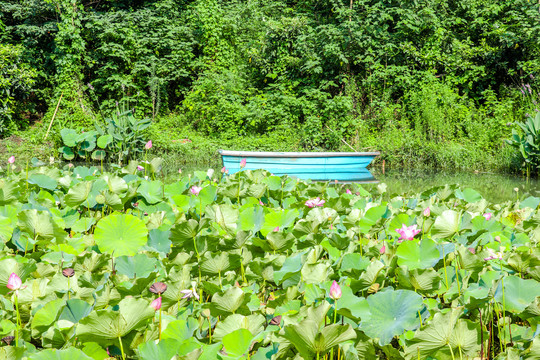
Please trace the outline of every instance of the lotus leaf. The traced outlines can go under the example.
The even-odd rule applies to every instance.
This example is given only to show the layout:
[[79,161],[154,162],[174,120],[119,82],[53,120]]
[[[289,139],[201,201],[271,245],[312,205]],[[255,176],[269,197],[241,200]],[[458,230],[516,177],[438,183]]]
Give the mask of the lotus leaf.
[[94,238],[96,243],[102,252],[106,252],[118,257],[123,255],[130,256],[135,255],[140,248],[147,242],[147,238],[148,232],[143,222],[139,219],[132,215],[120,214],[112,214],[100,220],[97,225],[94,234]]
[[120,301],[118,311],[108,309],[104,310],[97,310],[81,320],[80,321],[76,331],[78,337],[83,341],[90,341],[103,342],[125,336],[133,330],[154,316],[154,310],[150,305],[149,301],[142,299],[127,298]]
[[379,339],[379,344],[384,345],[389,344],[393,337],[401,335],[406,330],[410,330],[419,326],[419,312],[422,306],[422,297],[412,291],[404,290],[388,290],[386,291],[377,293],[367,298],[369,306],[369,314],[366,318],[362,320],[361,328],[368,336]]

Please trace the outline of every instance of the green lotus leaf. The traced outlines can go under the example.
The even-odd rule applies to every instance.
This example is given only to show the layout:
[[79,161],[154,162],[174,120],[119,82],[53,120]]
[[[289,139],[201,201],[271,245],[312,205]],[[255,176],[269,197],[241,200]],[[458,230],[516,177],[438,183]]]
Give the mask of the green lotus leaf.
[[170,252],[172,243],[170,238],[171,231],[164,231],[157,229],[153,229],[149,231],[149,234],[147,246],[161,253],[166,254]]
[[71,347],[63,350],[49,349],[44,350],[29,355],[28,359],[31,360],[92,360],[92,358],[88,356],[82,351],[73,347]]
[[117,257],[125,255],[128,256],[134,256],[141,247],[146,244],[148,232],[143,222],[135,216],[116,213],[103,218],[99,221],[95,229],[94,235],[94,239],[100,250],[107,253],[112,254]]
[[52,191],[53,190],[57,187],[58,183],[56,180],[46,175],[42,174],[32,174],[28,179],[28,183],[36,185],[41,188],[47,189]]
[[289,209],[287,210],[277,210],[279,211],[272,210],[265,215],[265,221],[263,226],[260,230],[263,236],[267,236],[269,232],[274,231],[274,229],[278,227],[281,229],[288,227],[293,224],[295,219],[299,216],[299,211],[296,209]]
[[367,210],[365,214],[360,220],[358,224],[359,226],[359,231],[362,233],[368,233],[372,226],[373,226],[387,214],[388,208],[386,205],[380,205],[378,206],[372,207]]
[[240,267],[240,256],[236,254],[232,254],[225,252],[221,252],[217,254],[213,255],[207,253],[205,254],[201,264],[201,272],[209,274],[216,275],[220,273],[222,274],[226,271],[236,269]]
[[396,254],[398,258],[398,265],[402,266],[406,266],[410,269],[421,269],[435,266],[441,257],[436,243],[432,240],[428,238],[423,238],[419,244],[415,241],[405,241],[400,244],[397,249]]
[[213,205],[207,207],[206,212],[206,216],[214,221],[224,230],[229,233],[235,234],[236,230],[239,214],[238,209],[233,208],[231,205]]
[[458,233],[460,225],[460,216],[458,212],[451,210],[445,210],[441,215],[437,217],[431,229],[431,234],[433,238],[449,239]]
[[67,128],[63,128],[60,132],[61,137],[63,142],[66,146],[72,147],[76,146],[77,142],[77,139],[78,135],[76,131],[72,129]]
[[94,150],[91,155],[92,160],[101,161],[105,160],[106,156],[106,152],[103,150]]
[[0,240],[4,242],[4,243],[9,241],[12,237],[14,229],[15,229],[15,225],[12,219],[8,217],[5,217],[0,215]]
[[178,341],[173,339],[163,339],[158,343],[151,341],[139,345],[139,355],[141,360],[171,360],[176,354],[180,345]]
[[68,192],[64,198],[64,200],[68,206],[72,207],[76,207],[87,201],[89,195],[92,189],[92,182],[88,181],[84,181],[74,185],[68,191]]
[[145,278],[149,276],[153,271],[156,271],[157,263],[157,259],[153,258],[150,258],[144,254],[138,254],[134,256],[121,256],[115,259],[115,268],[119,274],[127,275],[126,276],[131,279],[138,278]]
[[495,293],[495,300],[504,306],[505,310],[513,312],[522,312],[530,303],[534,301],[537,296],[540,296],[540,284],[538,281],[530,279],[522,279],[517,276],[506,276],[503,281],[500,282]]
[[462,199],[468,203],[475,203],[483,199],[483,197],[475,190],[470,188],[466,188],[462,190],[460,189],[456,189],[455,192],[456,198],[461,199]]
[[412,291],[404,290],[388,290],[383,292],[379,292],[367,298],[369,305],[369,316],[361,321],[361,329],[369,336],[373,338],[378,338],[380,346],[389,344],[394,336],[399,336],[406,330],[410,330],[419,326],[420,322],[418,316],[423,304],[421,296]]
[[211,309],[216,316],[222,314],[232,314],[236,313],[239,309],[243,308],[249,302],[250,298],[246,296],[244,292],[240,288],[236,287],[231,287],[223,293],[217,293],[212,296],[211,304]]
[[49,329],[52,323],[56,321],[59,315],[60,310],[62,309],[65,304],[65,301],[61,299],[56,299],[46,304],[36,312],[32,320],[31,324],[31,328],[37,330],[41,333]]
[[112,144],[113,139],[112,135],[108,134],[104,135],[102,135],[97,138],[97,146],[101,148],[101,149],[105,149],[111,142]]
[[34,209],[30,210],[24,210],[19,213],[18,218],[18,225],[21,231],[29,235],[32,239],[41,240],[51,240],[55,239],[59,240],[63,240],[67,235],[53,220],[50,212],[46,211],[40,211]]
[[228,354],[222,358],[226,359],[237,359],[244,358],[249,352],[250,346],[253,339],[253,336],[249,330],[245,329],[239,329],[228,334],[223,337],[222,342],[224,346],[224,351]]
[[77,323],[83,318],[90,314],[91,310],[92,310],[92,306],[85,301],[78,299],[71,299],[67,300],[62,312],[59,317],[60,320],[65,320],[69,321],[73,323]]
[[163,331],[162,336],[163,339],[172,339],[181,343],[193,337],[194,332],[198,329],[199,324],[197,320],[193,318],[189,318],[186,320],[175,320],[171,322],[167,325],[167,328]]
[[155,204],[163,200],[163,183],[160,181],[143,181],[137,190],[137,194],[141,195],[145,199],[148,204]]
[[335,346],[343,342],[357,338],[356,334],[350,325],[343,325],[333,324],[319,329],[319,324],[315,321],[308,318],[299,323],[285,326],[284,337],[292,343],[304,359],[313,359],[325,354]]
[[63,147],[58,148],[58,152],[61,153],[64,159],[69,161],[75,158],[75,154],[74,152],[71,148],[67,146],[63,146]]
[[234,314],[227,317],[222,321],[217,324],[214,332],[213,337],[216,341],[220,341],[225,336],[239,329],[248,329],[254,338],[259,334],[264,331],[265,318],[261,314],[256,314],[245,316],[238,314]]
[[264,223],[264,212],[262,206],[253,206],[245,209],[240,212],[239,217],[238,225],[240,229],[246,231],[250,230],[254,233],[257,233],[262,227]]
[[83,344],[83,348],[82,351],[93,359],[96,360],[103,360],[109,357],[109,356],[105,350],[98,344],[94,342],[88,342]]
[[5,179],[0,179],[0,205],[4,205],[9,204],[13,202],[18,201],[18,191],[19,187],[17,183],[13,181],[9,181]]
[[81,341],[92,341],[101,342],[125,336],[133,330],[145,323],[154,316],[154,309],[150,306],[150,302],[144,299],[126,298],[120,301],[118,311],[114,311],[110,309],[93,311],[86,317],[80,320],[76,333]]
[[479,354],[480,346],[478,332],[479,324],[475,324],[467,320],[459,319],[460,311],[453,309],[444,314],[440,313],[436,313],[433,318],[423,330],[417,331],[409,346],[407,346],[405,353],[405,358],[410,360],[417,359],[439,358],[451,359],[451,353],[460,354],[462,357],[467,356],[473,357]]
[[292,257],[288,257],[283,264],[280,270],[274,272],[273,277],[274,275],[274,281],[279,285],[284,281],[296,275],[300,275],[300,272],[302,268],[302,252]]

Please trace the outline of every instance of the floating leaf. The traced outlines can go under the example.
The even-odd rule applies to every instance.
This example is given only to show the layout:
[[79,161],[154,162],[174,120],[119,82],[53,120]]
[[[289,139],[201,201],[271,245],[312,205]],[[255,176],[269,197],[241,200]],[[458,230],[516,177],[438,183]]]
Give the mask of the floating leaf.
[[94,237],[96,243],[102,252],[106,252],[118,257],[123,255],[130,256],[135,255],[140,248],[147,242],[147,238],[148,232],[143,222],[139,219],[132,215],[120,214],[112,214],[100,220],[95,228]]

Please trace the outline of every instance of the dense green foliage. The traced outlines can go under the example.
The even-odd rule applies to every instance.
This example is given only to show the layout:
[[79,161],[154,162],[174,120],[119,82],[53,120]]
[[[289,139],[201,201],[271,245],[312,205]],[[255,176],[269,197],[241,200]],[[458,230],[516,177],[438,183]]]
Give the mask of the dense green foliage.
[[521,121],[538,106],[536,78],[540,73],[540,15],[538,2],[526,0],[403,1],[343,0],[254,0],[248,1],[198,0],[95,1],[83,0],[1,0],[0,5],[0,37],[28,70],[17,82],[32,87],[31,97],[26,91],[15,92],[9,102],[17,105],[16,114],[1,121],[15,121],[11,128],[24,127],[29,114],[43,114],[49,122],[62,95],[54,126],[57,136],[61,127],[91,127],[93,121],[108,117],[120,105],[134,109],[137,116],[154,118],[161,114],[176,113],[176,126],[188,127],[205,136],[224,139],[273,133],[292,138],[291,147],[309,149],[344,147],[342,138],[358,149],[384,150],[383,157],[396,163],[410,163],[416,157],[423,163],[454,167],[467,158],[466,167],[493,162],[505,167],[511,160],[511,153],[501,140],[511,135],[508,123]]
[[10,359],[107,359],[110,355],[125,359],[170,360],[174,357],[199,360],[212,359],[378,360],[535,359],[540,356],[540,258],[538,221],[540,198],[530,196],[499,204],[490,203],[474,190],[441,185],[418,194],[387,195],[382,185],[371,194],[357,184],[312,183],[273,175],[261,170],[240,172],[220,180],[210,171],[176,179],[167,184],[155,179],[160,176],[159,167],[145,168],[146,177],[134,162],[126,168],[103,174],[95,167],[15,169],[0,182],[0,336],[4,337],[0,357]]

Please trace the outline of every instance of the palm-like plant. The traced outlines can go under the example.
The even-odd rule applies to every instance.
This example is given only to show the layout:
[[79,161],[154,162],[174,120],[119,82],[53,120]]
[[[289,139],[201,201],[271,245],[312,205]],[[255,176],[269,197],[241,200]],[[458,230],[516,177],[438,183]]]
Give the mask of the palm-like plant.
[[536,173],[540,170],[540,112],[537,112],[535,117],[531,116],[523,123],[516,123],[521,128],[522,132],[521,134],[514,129],[512,132],[512,138],[505,141],[509,144],[518,149],[524,161],[524,165],[526,166],[527,176],[529,178],[531,169]]

